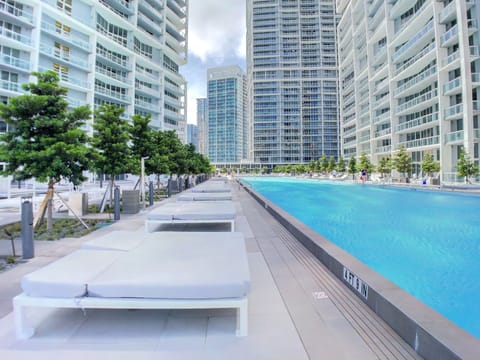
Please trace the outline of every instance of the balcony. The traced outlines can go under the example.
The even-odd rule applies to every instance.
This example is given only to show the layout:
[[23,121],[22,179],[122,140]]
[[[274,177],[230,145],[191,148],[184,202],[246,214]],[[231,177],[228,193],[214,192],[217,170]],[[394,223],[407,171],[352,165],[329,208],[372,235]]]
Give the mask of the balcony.
[[381,62],[385,61],[386,59],[387,49],[385,45],[384,47],[380,48],[375,54],[372,62],[372,66],[375,66],[381,64]]
[[378,110],[384,107],[389,107],[389,98],[388,94],[386,95],[385,95],[376,101],[374,103],[374,109]]
[[163,32],[162,29],[161,24],[156,22],[143,13],[138,13],[137,17],[138,25],[148,30],[152,33],[157,36],[161,36]]
[[375,150],[375,151],[377,154],[386,153],[390,153],[392,148],[391,145],[387,145],[385,146],[377,147]]
[[0,64],[7,65],[14,68],[27,71],[27,72],[30,71],[30,63],[29,61],[17,58],[10,55],[0,55]]
[[471,74],[472,80],[472,86],[475,87],[479,87],[480,85],[480,73],[473,73]]
[[[396,64],[406,59],[411,55],[423,48],[426,43],[430,41],[433,34],[434,23],[432,19],[426,26],[408,41],[403,45],[393,54],[392,59]],[[398,2],[401,3],[401,1]]]
[[16,82],[9,81],[0,79],[0,89],[6,90],[17,93],[25,93],[25,90],[22,88],[20,83]]
[[413,93],[421,89],[421,88],[425,88],[429,81],[437,75],[437,66],[433,66],[427,69],[421,73],[420,73],[396,89],[394,91],[394,96],[397,98],[401,96],[405,96],[409,94],[409,93]]
[[480,101],[473,101],[473,109],[474,113],[480,113]]
[[404,130],[408,130],[426,125],[428,125],[424,127],[429,127],[431,123],[439,120],[439,114],[440,113],[436,112],[435,113],[429,114],[420,118],[419,118],[402,123],[396,126],[396,132],[404,132]]
[[[455,25],[446,32],[440,37],[440,45],[443,47],[448,47],[458,42],[458,25]],[[467,21],[468,32],[469,34],[470,35],[477,30],[477,24],[476,20],[471,19]]]
[[105,88],[101,86],[96,85],[95,88],[95,93],[103,95],[107,97],[113,98],[117,100],[119,100],[125,103],[130,103],[130,98],[125,94]]
[[20,20],[31,25],[34,23],[33,10],[31,6],[23,5],[22,9],[14,6],[6,1],[2,1],[0,5],[0,12],[5,16],[9,16],[13,17],[18,20]]
[[154,20],[158,21],[158,23],[163,23],[164,19],[161,13],[161,9],[156,8],[151,4],[147,1],[140,1],[138,5],[139,9],[143,11],[144,13],[148,13],[153,19]]
[[432,103],[434,103],[439,92],[435,89],[427,93],[421,95],[405,103],[398,106],[397,109],[397,115],[401,115],[405,114],[409,112],[413,112],[422,108],[428,107]]
[[464,138],[464,130],[458,130],[460,131],[451,132],[446,134],[445,133],[444,142],[446,145],[450,145],[456,143],[463,142]]
[[354,140],[351,140],[347,142],[346,141],[343,145],[344,148],[356,146],[357,142],[356,139],[352,139]]
[[[439,17],[439,21],[442,25],[456,18],[457,15],[456,10],[456,1],[453,1],[445,7],[440,13]],[[467,10],[471,8],[474,4],[474,0],[464,0],[466,4],[467,8]]]
[[356,132],[356,128],[354,127],[350,129],[343,132],[343,137],[347,137],[355,134]]
[[[453,53],[446,57],[448,58],[446,58],[442,59],[442,68],[454,63],[454,62],[457,63],[457,60],[460,59],[460,50],[458,49]],[[453,65],[452,67],[454,67]]]
[[387,111],[377,116],[373,119],[373,124],[376,125],[386,122],[390,122],[391,118],[391,114],[390,111]]
[[370,140],[370,134],[368,134],[361,136],[359,139],[359,143],[369,142]]
[[103,75],[109,79],[116,80],[124,84],[128,81],[128,78],[124,73],[120,72],[116,72],[106,69],[102,67],[96,66],[95,70],[97,74],[101,74]]
[[473,136],[474,140],[478,140],[476,141],[480,140],[480,129],[474,129],[473,132]]
[[70,32],[63,31],[63,29],[58,29],[55,25],[43,22],[41,24],[41,29],[46,32],[60,39],[87,51],[90,51],[90,45],[87,41],[83,41],[72,36]]
[[390,18],[394,19],[400,16],[404,13],[411,8],[414,3],[411,1],[397,1],[395,5],[390,9]]
[[[415,71],[418,67],[422,66],[426,66],[431,60],[429,54],[434,55],[435,46],[435,42],[432,42],[426,47],[422,50],[416,55],[400,66],[395,70],[395,76],[399,75],[411,66],[411,65],[416,64],[416,68],[412,70]],[[402,74],[402,77],[407,77],[409,74]]]
[[368,28],[370,31],[374,31],[385,18],[385,7],[383,4],[380,8],[372,18],[369,18]]
[[449,120],[458,119],[463,117],[463,104],[459,104],[448,107],[444,111],[444,118],[445,120]]
[[45,44],[40,44],[40,52],[53,58],[59,60],[68,64],[79,68],[83,70],[88,70],[89,66],[88,61],[85,61],[78,58],[69,53],[62,52],[57,48],[49,46]]
[[110,63],[114,65],[118,65],[122,67],[127,70],[128,70],[132,69],[127,60],[123,58],[118,55],[111,53],[102,49],[97,48],[96,51],[97,56],[98,56],[106,60]]
[[404,147],[408,149],[413,148],[425,147],[438,145],[440,142],[440,136],[436,135],[438,136],[433,136],[431,137],[413,140],[398,143],[399,146],[404,145]]
[[89,82],[84,81],[81,79],[69,76],[70,77],[62,79],[62,75],[57,73],[60,79],[60,82],[64,84],[67,87],[71,87],[71,85],[84,89],[90,89],[91,86]]
[[29,46],[33,45],[30,37],[21,34],[13,31],[2,26],[0,28],[0,38],[2,38],[15,41],[17,43],[21,43]]
[[426,1],[421,8],[417,10],[414,14],[407,18],[403,19],[397,18],[394,25],[395,29],[394,31],[395,33],[390,45],[395,47],[411,38],[416,34],[422,29],[422,21],[418,21],[418,19],[425,18],[425,13],[428,12],[432,14],[433,10],[431,6],[431,2]]
[[461,93],[462,91],[461,84],[462,86],[462,81],[461,77],[459,77],[443,85],[443,95],[447,96]]
[[160,98],[160,92],[158,88],[153,86],[151,87],[146,86],[142,84],[137,83],[136,85],[135,83],[135,89],[136,91],[144,93],[157,98]]
[[391,133],[391,128],[387,128],[375,132],[375,138],[378,138],[390,135]]
[[154,110],[152,111],[158,110],[158,105],[153,104],[149,102],[144,101],[137,99],[135,99],[135,105],[136,107],[140,107],[147,110]]
[[375,85],[374,91],[374,95],[378,95],[380,93],[384,92],[388,90],[389,81],[388,77]]

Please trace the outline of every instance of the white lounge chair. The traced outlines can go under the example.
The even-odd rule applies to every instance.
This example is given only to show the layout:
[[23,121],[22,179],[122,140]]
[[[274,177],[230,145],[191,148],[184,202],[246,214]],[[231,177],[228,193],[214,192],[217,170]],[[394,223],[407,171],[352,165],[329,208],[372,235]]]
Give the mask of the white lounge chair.
[[246,336],[248,331],[247,296],[250,284],[250,278],[244,240],[242,233],[217,233],[167,232],[146,234],[138,232],[128,232],[118,231],[88,243],[82,248],[22,278],[23,293],[13,299],[17,338],[27,338],[33,335],[34,329],[26,325],[25,307],[73,308],[82,309],[199,309],[232,308],[237,309],[237,336]]
[[204,183],[190,189],[189,191],[197,193],[229,193],[231,192],[230,188],[223,183],[219,182],[213,182],[209,183]]
[[231,192],[211,192],[213,193],[205,192],[192,192],[188,191],[178,195],[177,197],[177,201],[221,201],[232,200],[232,196]]
[[232,201],[180,201],[178,202],[167,202],[149,212],[145,221],[145,228],[147,232],[152,231],[153,226],[164,224],[178,224],[209,223],[226,223],[230,224],[231,231],[234,232],[234,224],[236,212]]

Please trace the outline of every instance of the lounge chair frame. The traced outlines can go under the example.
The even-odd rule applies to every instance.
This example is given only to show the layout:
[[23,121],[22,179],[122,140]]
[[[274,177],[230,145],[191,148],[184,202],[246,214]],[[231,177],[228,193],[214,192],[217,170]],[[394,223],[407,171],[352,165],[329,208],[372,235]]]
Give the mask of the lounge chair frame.
[[152,226],[166,224],[202,224],[209,223],[216,224],[225,223],[230,224],[230,233],[235,231],[235,219],[215,219],[187,220],[167,219],[163,220],[159,219],[145,219],[145,228],[146,232],[152,232],[151,227]]
[[248,332],[248,301],[246,296],[241,298],[205,299],[163,299],[141,298],[108,298],[94,297],[62,298],[32,297],[22,293],[13,299],[16,334],[17,338],[22,339],[30,338],[34,334],[35,328],[27,326],[27,322],[25,308],[30,307],[63,308],[75,308],[83,310],[88,309],[211,309],[232,308],[236,309],[236,336],[247,336]]

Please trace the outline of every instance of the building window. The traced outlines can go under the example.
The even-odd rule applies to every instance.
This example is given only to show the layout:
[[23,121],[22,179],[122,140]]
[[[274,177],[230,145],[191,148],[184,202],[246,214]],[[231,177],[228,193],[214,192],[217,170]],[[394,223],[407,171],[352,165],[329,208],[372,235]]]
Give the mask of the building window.
[[55,22],[56,32],[59,34],[63,36],[68,37],[70,36],[71,28],[68,26],[57,21]]
[[54,55],[58,58],[60,58],[64,60],[69,61],[70,57],[70,48],[57,42],[55,42],[55,44]]
[[61,10],[68,15],[71,15],[72,13],[72,0],[57,0],[57,7],[60,11]]
[[53,66],[54,71],[58,74],[60,79],[64,81],[68,81],[69,77],[69,73],[68,75],[69,70],[67,66],[63,66],[56,63],[54,63]]

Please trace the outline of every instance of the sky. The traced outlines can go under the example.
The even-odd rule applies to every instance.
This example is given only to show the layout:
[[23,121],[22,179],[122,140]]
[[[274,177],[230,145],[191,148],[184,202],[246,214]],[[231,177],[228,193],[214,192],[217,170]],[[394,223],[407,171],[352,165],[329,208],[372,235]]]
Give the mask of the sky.
[[206,97],[207,87],[207,69],[220,66],[237,65],[245,70],[246,45],[245,41],[246,25],[245,15],[246,9],[246,4],[244,0],[189,0],[188,57],[188,63],[180,68],[181,73],[187,81],[187,123],[196,123],[196,98]]

